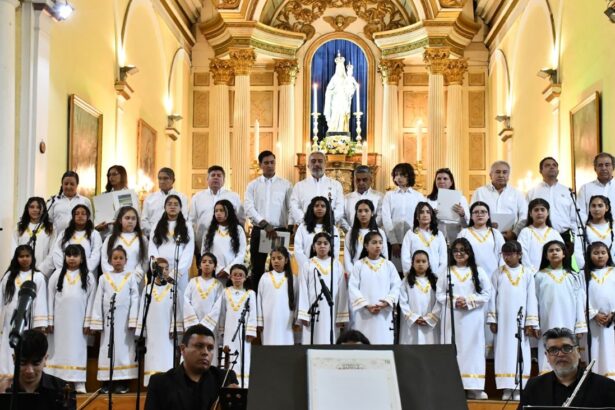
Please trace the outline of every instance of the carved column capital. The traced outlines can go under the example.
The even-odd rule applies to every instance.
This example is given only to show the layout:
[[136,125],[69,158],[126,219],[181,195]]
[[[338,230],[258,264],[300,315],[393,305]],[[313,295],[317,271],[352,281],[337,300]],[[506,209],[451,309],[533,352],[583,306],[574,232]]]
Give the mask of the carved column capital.
[[430,48],[426,48],[423,55],[423,59],[427,66],[427,67],[431,74],[442,74],[445,67],[448,61],[448,58],[450,54],[450,49],[446,47],[434,47]]
[[463,83],[463,79],[464,75],[468,68],[468,64],[467,59],[449,59],[446,64],[444,68],[443,73],[450,86],[451,85],[460,85]]
[[244,75],[249,75],[251,69],[255,62],[256,58],[255,51],[251,48],[231,48],[229,52],[231,61],[235,75],[237,76]]
[[378,71],[382,78],[383,84],[397,85],[403,73],[404,64],[402,59],[384,59],[380,61],[378,67]]
[[298,63],[296,59],[275,59],[274,62],[274,70],[277,74],[278,78],[278,85],[294,85],[295,83],[296,77],[299,71]]
[[217,58],[213,58],[210,62],[209,68],[211,73],[213,77],[214,85],[228,85],[233,75],[233,67],[230,60],[225,60]]
[[440,5],[444,8],[462,8],[465,4],[467,0],[440,0]]

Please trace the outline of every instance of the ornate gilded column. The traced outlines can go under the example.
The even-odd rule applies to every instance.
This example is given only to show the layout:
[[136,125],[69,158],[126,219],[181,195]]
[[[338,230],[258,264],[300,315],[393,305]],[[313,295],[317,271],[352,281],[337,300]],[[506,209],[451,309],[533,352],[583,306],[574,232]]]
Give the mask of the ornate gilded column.
[[295,59],[286,59],[284,60],[275,60],[274,70],[277,74],[279,89],[279,113],[278,136],[278,148],[275,149],[277,158],[277,174],[282,177],[294,183],[294,161],[295,155],[294,132],[295,123],[294,100],[294,87],[297,74],[299,70],[297,60]]
[[235,78],[234,113],[233,119],[232,160],[232,170],[233,190],[239,194],[242,199],[247,185],[250,178],[250,171],[249,166],[253,159],[249,150],[250,128],[250,82],[249,73],[256,59],[255,51],[249,47],[244,49],[230,49],[230,60],[234,70]]
[[233,74],[233,69],[230,60],[224,60],[217,58],[213,58],[210,63],[210,72],[213,78],[213,85],[210,92],[210,124],[208,148],[208,165],[220,165],[226,170],[227,176],[226,181],[227,187],[231,185],[232,180],[230,171],[231,165],[231,146],[229,126],[230,122],[229,97],[229,84]]
[[[0,227],[4,229],[0,233],[0,243],[9,244],[15,223],[15,205],[14,201],[15,195],[15,169],[16,165],[15,151],[16,137],[15,133],[16,129],[15,113],[16,109],[15,99],[16,69],[15,53],[16,41],[16,9],[19,4],[18,0],[0,0],[0,50],[0,124],[2,124],[2,131],[0,135],[0,172],[5,182],[3,189],[4,200],[0,201]],[[7,266],[11,257],[11,246],[0,246],[0,266]]]
[[423,57],[429,71],[428,104],[428,119],[427,124],[429,136],[428,151],[429,164],[427,164],[426,181],[425,179],[426,186],[430,186],[434,177],[435,170],[446,165],[446,143],[444,129],[445,125],[444,82],[443,72],[446,65],[451,51],[447,48],[426,48]]
[[451,149],[454,147],[459,147],[463,141],[463,106],[462,87],[464,75],[468,67],[467,59],[453,59],[448,61],[444,71],[444,75],[448,83],[447,116],[446,151],[445,164],[450,169],[457,180],[461,182],[462,171],[461,164],[461,149]]
[[391,172],[398,160],[399,147],[398,144],[399,122],[398,109],[398,84],[402,74],[404,65],[402,59],[389,59],[387,60],[381,60],[378,67],[378,71],[381,75],[383,83],[382,141],[382,168],[379,174],[380,184],[381,190],[386,190],[391,184]]

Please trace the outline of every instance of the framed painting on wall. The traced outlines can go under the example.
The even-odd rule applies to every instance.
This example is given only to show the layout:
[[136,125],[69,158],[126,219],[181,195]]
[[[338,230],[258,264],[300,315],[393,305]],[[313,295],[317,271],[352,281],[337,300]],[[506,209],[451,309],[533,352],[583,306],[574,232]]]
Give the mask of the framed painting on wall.
[[68,144],[68,169],[72,170],[78,173],[80,181],[78,189],[78,194],[92,198],[96,193],[100,193],[99,179],[101,163],[103,118],[103,114],[91,105],[73,93],[69,98],[69,121]]
[[[138,123],[137,148],[137,170],[140,171],[151,180],[152,183],[155,183],[157,177],[156,162],[156,141],[157,131],[145,121],[139,118]],[[137,181],[140,186],[143,181]]]
[[586,183],[595,179],[595,174],[593,164],[594,157],[601,151],[600,114],[600,93],[597,91],[578,104],[570,111],[570,129],[571,137],[573,180],[573,189],[576,189]]

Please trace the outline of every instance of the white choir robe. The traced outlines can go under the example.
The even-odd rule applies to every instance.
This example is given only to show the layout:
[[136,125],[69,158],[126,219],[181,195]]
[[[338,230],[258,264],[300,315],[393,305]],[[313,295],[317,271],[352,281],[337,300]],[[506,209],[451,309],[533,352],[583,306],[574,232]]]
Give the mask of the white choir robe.
[[[464,217],[459,216],[459,219],[455,221],[451,220],[445,220],[438,218],[438,228],[444,235],[448,243],[452,243],[462,229],[468,226],[470,214],[468,202],[462,192],[458,191],[461,194],[459,203],[464,211]],[[432,200],[428,198],[428,201],[434,210],[438,210],[438,200]]]
[[[454,308],[454,316],[456,335],[457,359],[464,389],[469,390],[484,390],[485,378],[485,339],[484,335],[485,319],[485,306],[489,301],[491,290],[491,284],[488,276],[482,268],[478,267],[478,275],[481,291],[477,292],[472,279],[472,270],[468,267],[451,266],[450,270],[453,287],[453,305],[459,297],[465,297],[468,309],[462,309]],[[441,306],[442,311],[441,326],[441,344],[451,344],[451,322],[446,269],[440,273],[437,285],[436,297]]]
[[214,214],[215,203],[223,199],[230,201],[237,215],[240,225],[243,225],[245,218],[241,200],[238,194],[223,187],[215,194],[208,188],[195,194],[192,198],[189,214],[190,223],[195,233],[195,245],[200,246],[213,218]]
[[313,198],[317,196],[321,196],[327,199],[331,196],[331,208],[334,215],[335,224],[341,223],[344,216],[344,195],[341,183],[325,175],[318,180],[310,175],[295,184],[292,191],[290,199],[290,223],[299,224],[304,220],[304,216],[308,206]]
[[[393,310],[398,301],[401,283],[397,270],[393,263],[383,258],[372,260],[366,257],[355,265],[348,284],[350,302],[353,312],[353,328],[362,332],[372,344],[393,344],[394,340],[393,323]],[[371,314],[365,306],[376,304],[383,300],[389,305],[376,314]]]
[[[562,269],[552,269],[548,268],[535,273],[535,281],[540,329],[544,332],[555,327],[565,327],[577,334],[587,333],[587,325],[585,315],[585,294],[582,281],[578,274],[573,274]],[[543,374],[552,370],[546,359],[544,345],[539,340],[538,347],[538,356],[539,372]]]
[[56,270],[49,279],[48,288],[48,301],[49,325],[54,327],[54,332],[48,335],[49,346],[47,363],[45,369],[47,373],[69,382],[86,382],[87,352],[87,345],[88,337],[83,330],[90,327],[91,313],[96,292],[97,283],[93,273],[88,273],[86,290],[83,289],[79,270],[67,271],[64,278],[62,291],[58,293],[57,286],[61,270]]
[[9,276],[8,272],[4,274],[0,283],[0,378],[12,377],[14,369],[13,354],[13,349],[9,344],[9,334],[11,330],[11,321],[13,314],[18,304],[18,294],[24,281],[33,280],[36,286],[37,292],[31,308],[32,322],[28,324],[24,329],[44,327],[48,327],[48,316],[47,293],[45,277],[39,272],[35,272],[32,279],[32,270],[28,271],[20,271],[15,280],[15,291],[10,302],[5,301],[5,291]]
[[[36,268],[48,278],[53,273],[54,269],[52,255],[52,251],[56,236],[53,230],[50,236],[45,230],[42,224],[37,231],[36,240],[35,258],[36,260]],[[27,229],[20,235],[17,229],[13,235],[12,252],[13,254],[18,245],[26,245],[30,244],[30,240],[38,225],[37,223],[30,223]]]
[[[400,340],[400,344],[440,344],[440,337],[438,323],[441,312],[441,306],[437,302],[435,289],[432,289],[431,285],[427,277],[417,277],[414,286],[410,287],[407,276],[402,282],[400,290],[399,302],[401,313]],[[416,320],[421,317],[427,322],[427,326],[416,324]]]
[[[587,244],[588,246],[594,242],[600,241],[606,244],[610,249],[611,258],[615,260],[615,245],[613,245],[614,234],[608,222],[601,224],[594,224],[590,222],[586,226]],[[583,242],[581,237],[577,236],[575,239],[574,248],[574,255],[579,269],[583,269],[585,264],[585,256],[583,252]]]
[[374,213],[376,217],[376,222],[378,226],[382,226],[381,207],[382,201],[384,194],[370,188],[362,194],[356,191],[346,194],[344,198],[344,217],[340,224],[341,228],[346,232],[350,231],[355,219],[355,211],[356,203],[360,200],[366,199],[371,201],[374,207]]
[[[289,308],[288,287],[288,280],[283,272],[277,272],[273,270],[266,273],[261,277],[258,287],[257,310],[257,326],[262,328],[262,345],[294,345],[293,324],[295,320],[295,311]],[[293,286],[295,301],[295,306],[299,297],[297,276],[293,275]]]
[[432,272],[437,274],[447,266],[448,258],[448,251],[445,237],[442,232],[438,231],[437,235],[433,235],[431,231],[427,231],[420,228],[416,228],[413,230],[409,230],[404,237],[402,244],[401,256],[402,270],[406,276],[412,265],[412,256],[418,249],[427,252],[429,258],[429,262]]
[[201,255],[207,251],[212,253],[217,257],[216,274],[217,275],[224,270],[229,276],[231,267],[236,264],[244,264],[247,243],[244,229],[240,226],[238,226],[239,247],[238,252],[234,252],[232,245],[230,234],[227,227],[223,226],[219,226],[214,236],[211,249],[206,248],[205,240],[206,236],[203,237],[203,242],[201,248]]
[[169,195],[178,195],[181,201],[181,211],[187,222],[189,219],[189,206],[188,199],[184,194],[173,189],[171,189],[167,194],[160,190],[147,196],[143,202],[143,210],[141,214],[141,227],[145,235],[149,236],[150,232],[155,229],[164,212],[164,203]]
[[100,263],[101,255],[102,240],[100,235],[96,230],[92,230],[90,238],[88,239],[85,231],[75,231],[71,239],[62,247],[62,242],[65,231],[62,231],[58,236],[53,247],[52,254],[54,269],[62,269],[64,262],[64,249],[70,244],[80,244],[84,249],[87,261],[88,270],[96,276],[97,276],[97,269]]
[[[128,233],[122,233],[116,240],[111,249],[113,249],[121,245],[126,251],[127,255],[125,270],[132,272],[136,277],[138,283],[141,284],[143,282],[144,274],[148,268],[147,263],[148,265],[148,241],[146,237],[141,237],[145,244],[144,249],[144,253],[140,259],[139,257],[140,245],[136,232],[132,232]],[[108,257],[109,240],[111,236],[108,236],[104,241],[101,250],[101,270],[104,272],[109,272],[113,270]]]
[[[257,333],[257,319],[256,294],[251,290],[240,289],[239,291],[231,286],[226,288],[216,304],[214,311],[219,313],[215,318],[218,324],[219,333],[222,334],[223,346],[228,346],[231,352],[239,352],[234,370],[241,387],[243,378],[243,387],[248,388],[249,384],[250,363],[251,351],[251,343],[247,339],[248,336],[256,337]],[[245,345],[244,360],[244,372],[243,375],[241,369],[242,359],[242,353],[241,330],[233,343],[232,340],[234,334],[238,326],[240,317],[247,301],[250,310],[246,313],[245,332],[246,340]]]
[[[349,276],[354,269],[355,264],[359,261],[362,251],[364,247],[364,238],[369,231],[370,233],[370,229],[364,228],[359,230],[359,235],[355,244],[354,252],[355,251],[354,257],[351,257],[350,248],[350,231],[346,234],[344,244],[344,265],[345,271]],[[387,243],[387,238],[385,232],[379,228],[378,231],[382,237],[383,241],[382,255],[385,259],[389,259]]]
[[91,201],[87,197],[77,194],[70,199],[63,194],[60,195],[55,197],[53,204],[48,204],[48,211],[49,219],[53,224],[55,232],[62,232],[67,228],[72,217],[72,211],[74,207],[81,204],[86,206],[90,211],[93,216]]
[[[313,256],[301,269],[299,279],[299,295],[297,320],[309,323],[311,318],[309,311],[322,289],[317,271],[320,272],[322,278],[327,287],[331,292],[331,283],[333,279],[333,287],[332,296],[334,304],[333,308],[334,344],[338,333],[338,325],[349,322],[348,303],[348,289],[341,264],[335,259],[332,277],[330,272],[331,266],[331,258],[321,259]],[[319,315],[314,325],[314,344],[330,344],[331,314],[329,306],[324,296],[318,302]],[[302,343],[308,345],[311,341],[311,325],[304,326],[302,322]]]
[[[305,224],[301,223],[297,229],[294,240],[294,255],[297,265],[300,269],[309,261],[314,235],[323,231],[323,224],[316,224],[313,232],[308,232]],[[340,250],[340,232],[334,225],[333,255],[334,254],[334,259],[339,260]]]
[[215,278],[204,278],[200,276],[191,279],[183,295],[183,306],[182,304],[184,327],[185,329],[196,324],[202,324],[214,332],[216,343],[216,347],[213,353],[212,364],[217,364],[218,360],[218,351],[217,347],[220,343],[217,334],[217,319],[220,312],[214,312],[216,303],[224,291],[224,287],[221,281]]
[[[530,326],[538,329],[538,312],[533,271],[527,267],[522,265],[513,268],[506,265],[501,267],[492,277],[493,288],[487,318],[487,323],[497,324],[497,332],[494,338],[494,352],[496,385],[498,389],[515,389],[515,376],[517,361],[517,317],[519,310],[523,308],[523,327]],[[529,378],[531,369],[530,340],[523,331],[522,348],[523,360],[524,364],[523,381],[524,386]]]
[[608,314],[615,311],[615,267],[606,267],[591,272],[592,278],[589,284],[589,308],[590,324],[592,343],[592,359],[596,359],[596,363],[592,370],[597,373],[615,380],[615,331],[613,325],[606,327],[600,326],[594,319],[597,313],[601,313]]
[[139,306],[139,293],[138,284],[134,274],[127,271],[121,272],[104,272],[100,277],[92,311],[91,330],[102,330],[99,351],[97,380],[102,381],[108,381],[110,365],[108,354],[108,347],[110,339],[110,327],[109,310],[112,296],[116,294],[114,321],[114,363],[113,380],[124,380],[137,378],[137,364],[135,360],[135,329],[137,325]]
[[466,238],[470,243],[475,255],[476,264],[484,270],[490,278],[495,271],[504,263],[500,256],[502,247],[505,241],[501,233],[495,229],[485,227],[478,229],[469,226],[461,231],[458,238]]
[[524,227],[519,234],[518,239],[522,247],[522,261],[523,265],[529,268],[533,272],[539,270],[542,257],[543,248],[545,244],[553,240],[557,240],[563,243],[563,239],[558,231],[550,227],[537,228],[532,226]]
[[[179,292],[177,296],[182,295],[188,284],[189,280],[189,271],[194,257],[195,235],[190,224],[186,224],[189,238],[188,243],[179,243],[179,257],[177,267],[177,272],[179,276],[178,285]],[[168,260],[170,276],[175,278],[175,259],[176,243],[174,239],[174,231],[177,221],[169,221],[168,225],[169,229],[167,236],[167,240],[160,245],[156,245],[153,240],[154,231],[151,231],[148,252],[149,258],[163,258]],[[177,300],[184,301],[181,297]]]
[[[173,285],[169,283],[165,285],[160,285],[154,284],[144,335],[147,351],[144,358],[144,385],[148,386],[151,375],[159,373],[164,373],[173,367],[173,332],[174,328],[173,311]],[[142,293],[139,305],[138,321],[135,333],[137,339],[141,333],[143,326],[143,317],[145,305],[146,293],[150,288],[149,284]],[[177,324],[178,333],[183,331],[181,317]]]

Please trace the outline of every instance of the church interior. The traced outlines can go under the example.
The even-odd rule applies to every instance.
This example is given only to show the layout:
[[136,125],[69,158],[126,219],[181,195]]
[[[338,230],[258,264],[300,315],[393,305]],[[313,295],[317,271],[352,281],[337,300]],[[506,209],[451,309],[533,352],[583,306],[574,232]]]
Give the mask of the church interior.
[[[345,193],[352,190],[352,170],[359,164],[369,165],[374,174],[374,189],[384,192],[394,187],[390,172],[397,163],[408,162],[417,170],[416,190],[428,194],[437,168],[449,167],[466,198],[489,181],[489,165],[499,159],[511,164],[510,184],[524,192],[541,181],[538,164],[545,155],[558,159],[561,183],[577,188],[594,177],[592,158],[600,151],[615,151],[615,94],[613,39],[615,35],[615,5],[601,0],[0,0],[0,116],[1,132],[0,173],[6,177],[5,198],[0,204],[1,244],[7,244],[27,198],[35,195],[47,198],[57,193],[64,170],[75,169],[81,177],[80,187],[92,196],[103,192],[106,169],[117,163],[128,169],[128,185],[142,197],[155,189],[158,168],[171,167],[176,175],[175,189],[191,196],[207,187],[207,167],[220,164],[227,172],[225,187],[243,196],[248,183],[258,175],[257,153],[268,149],[277,156],[277,174],[295,183],[306,177],[306,156],[333,135],[326,125],[325,112],[340,108],[327,99],[327,84],[340,61],[343,75],[354,70],[352,105],[344,120],[348,138],[327,148],[329,174],[342,183]],[[7,245],[0,247],[0,265],[7,266],[12,254]],[[489,408],[483,402],[472,409]]]

